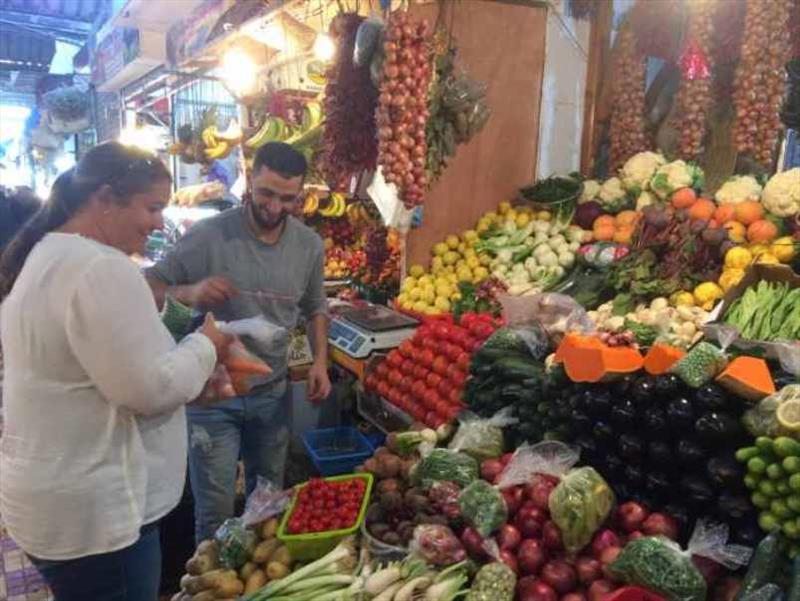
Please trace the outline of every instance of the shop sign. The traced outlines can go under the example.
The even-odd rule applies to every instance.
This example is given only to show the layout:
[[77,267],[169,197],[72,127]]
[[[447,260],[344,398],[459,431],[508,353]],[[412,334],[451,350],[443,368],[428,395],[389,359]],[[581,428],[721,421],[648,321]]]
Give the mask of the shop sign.
[[94,53],[91,70],[92,83],[99,85],[112,79],[116,76],[129,64],[138,58],[142,54],[139,29],[131,28],[116,27],[104,38],[100,41]]

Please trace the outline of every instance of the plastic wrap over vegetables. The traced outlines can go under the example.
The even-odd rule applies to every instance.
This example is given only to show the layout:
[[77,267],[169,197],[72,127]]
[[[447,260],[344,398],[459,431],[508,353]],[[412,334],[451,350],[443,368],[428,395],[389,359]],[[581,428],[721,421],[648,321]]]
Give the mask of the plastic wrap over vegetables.
[[437,481],[451,481],[462,487],[466,487],[479,477],[479,463],[467,454],[447,449],[436,448],[422,458],[414,469],[413,480],[424,488],[428,489]]
[[676,374],[688,385],[694,388],[698,388],[712,379],[724,369],[727,364],[728,360],[724,352],[712,344],[705,342],[700,342],[684,357],[671,368],[671,372]]
[[772,438],[780,436],[792,436],[796,434],[781,425],[777,417],[777,410],[784,402],[800,400],[800,384],[790,384],[773,394],[763,399],[755,406],[747,410],[742,417],[742,423],[748,432],[754,437],[765,436]]
[[519,327],[525,324],[538,324],[550,338],[574,331],[584,333],[591,333],[595,328],[585,309],[573,299],[567,295],[555,293],[543,293],[525,297],[514,297],[503,295],[500,300],[503,307],[503,315],[510,327]]
[[644,537],[628,543],[610,568],[616,578],[628,583],[642,586],[664,596],[671,601],[704,601],[708,595],[706,581],[691,559],[693,555],[708,558],[732,570],[748,563],[751,553],[749,548],[737,545],[727,545],[729,531],[727,526],[699,521],[685,551],[672,541],[662,537]]
[[290,501],[294,490],[282,490],[273,483],[265,478],[258,476],[256,487],[247,498],[242,519],[245,526],[251,526],[283,513]]
[[506,407],[488,419],[483,419],[476,415],[469,412],[462,413],[459,427],[448,447],[450,450],[463,452],[479,461],[500,456],[504,451],[503,428],[510,425],[516,424],[519,420],[513,416],[513,407]]
[[215,539],[218,544],[220,562],[224,568],[237,569],[246,563],[254,551],[256,543],[256,534],[245,526],[243,519],[239,518],[232,518],[225,521],[215,533]]
[[452,565],[466,559],[466,553],[461,543],[448,526],[424,524],[416,527],[410,546],[411,552],[433,565],[442,566]]

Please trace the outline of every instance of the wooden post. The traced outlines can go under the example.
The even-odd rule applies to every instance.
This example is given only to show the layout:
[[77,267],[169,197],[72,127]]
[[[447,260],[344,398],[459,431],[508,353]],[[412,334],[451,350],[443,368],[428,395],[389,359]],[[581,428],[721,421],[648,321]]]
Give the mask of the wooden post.
[[606,61],[610,59],[610,36],[612,24],[613,10],[612,0],[597,0],[597,7],[591,26],[590,43],[585,94],[580,170],[585,175],[589,175],[594,165],[594,158],[597,142],[597,134],[596,130],[598,101],[601,89],[602,75]]

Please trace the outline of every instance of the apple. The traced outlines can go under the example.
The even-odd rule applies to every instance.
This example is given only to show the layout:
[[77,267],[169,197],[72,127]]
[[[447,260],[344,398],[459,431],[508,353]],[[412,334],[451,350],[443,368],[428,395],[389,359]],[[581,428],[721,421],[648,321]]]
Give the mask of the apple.
[[648,517],[648,513],[644,506],[634,501],[631,501],[621,504],[617,513],[620,526],[628,533],[641,529],[643,523]]

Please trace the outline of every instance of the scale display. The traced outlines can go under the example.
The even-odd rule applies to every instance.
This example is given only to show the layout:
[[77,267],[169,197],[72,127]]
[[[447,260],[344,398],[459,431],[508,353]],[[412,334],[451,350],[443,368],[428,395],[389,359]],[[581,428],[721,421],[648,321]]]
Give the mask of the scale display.
[[375,351],[394,348],[398,346],[405,340],[410,338],[419,324],[417,320],[382,306],[376,305],[372,305],[365,307],[355,308],[345,311],[339,316],[333,319],[330,326],[328,335],[329,343],[348,355],[358,359],[365,358]]

